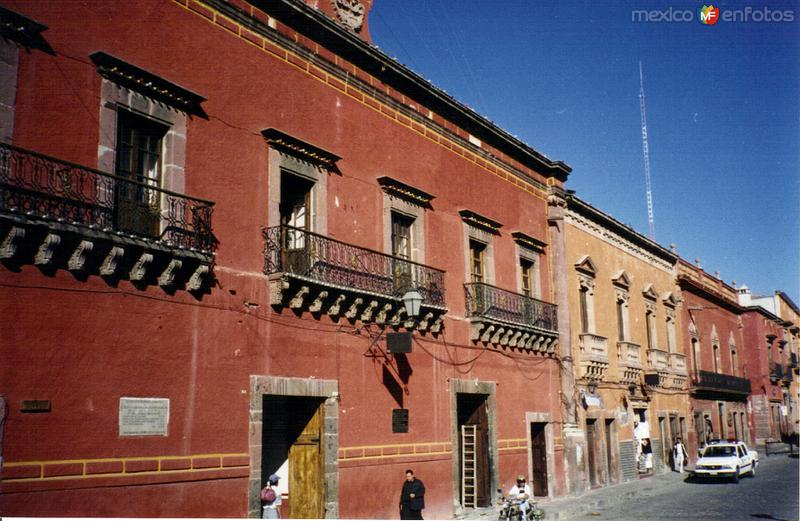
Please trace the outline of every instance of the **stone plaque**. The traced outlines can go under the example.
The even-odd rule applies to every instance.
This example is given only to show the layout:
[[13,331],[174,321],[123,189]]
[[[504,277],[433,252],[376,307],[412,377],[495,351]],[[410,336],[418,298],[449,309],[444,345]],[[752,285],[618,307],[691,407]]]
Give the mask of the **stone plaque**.
[[119,407],[119,436],[145,436],[149,435],[160,436],[166,436],[168,432],[169,414],[169,399],[163,398],[139,398],[121,397]]

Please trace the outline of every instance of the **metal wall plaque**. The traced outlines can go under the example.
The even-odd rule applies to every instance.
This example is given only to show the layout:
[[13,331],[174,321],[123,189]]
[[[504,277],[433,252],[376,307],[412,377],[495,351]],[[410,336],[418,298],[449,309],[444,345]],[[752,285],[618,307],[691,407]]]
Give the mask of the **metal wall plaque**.
[[410,353],[412,350],[412,337],[410,332],[400,332],[396,333],[386,333],[387,349],[389,353]]
[[20,412],[27,413],[43,413],[51,411],[51,400],[22,400],[21,403]]
[[160,436],[166,436],[168,431],[170,399],[162,398],[139,398],[121,397],[119,405],[119,436],[145,436],[149,435]]
[[408,433],[409,413],[409,409],[392,409],[392,433]]

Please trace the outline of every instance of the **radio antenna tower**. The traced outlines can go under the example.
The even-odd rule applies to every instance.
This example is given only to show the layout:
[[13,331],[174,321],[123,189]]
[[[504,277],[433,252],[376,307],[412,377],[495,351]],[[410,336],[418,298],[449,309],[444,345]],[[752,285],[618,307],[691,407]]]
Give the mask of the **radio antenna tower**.
[[645,101],[645,96],[643,84],[643,79],[642,64],[640,60],[639,64],[640,74],[640,90],[639,97],[640,101],[641,123],[644,165],[646,186],[647,210],[648,214],[649,236],[650,240],[655,240],[654,235],[654,220],[653,203],[651,181],[648,140]]

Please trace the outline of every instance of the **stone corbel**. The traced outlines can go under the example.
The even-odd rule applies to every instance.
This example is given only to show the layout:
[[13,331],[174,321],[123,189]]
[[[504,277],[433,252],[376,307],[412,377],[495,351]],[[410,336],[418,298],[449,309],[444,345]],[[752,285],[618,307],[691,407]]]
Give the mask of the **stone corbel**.
[[292,309],[301,309],[303,305],[303,301],[305,296],[310,293],[310,288],[307,286],[301,286],[301,287],[290,301],[288,306]]
[[114,275],[117,269],[119,260],[123,257],[125,252],[123,247],[118,246],[113,246],[102,263],[100,269],[100,275],[105,276],[110,276]]
[[443,316],[439,316],[435,322],[431,325],[430,330],[433,333],[439,333],[441,330],[443,326]]
[[182,261],[177,259],[173,259],[159,277],[158,282],[159,286],[164,287],[169,287],[173,285],[178,271],[182,268]]
[[25,229],[13,225],[9,230],[5,238],[0,246],[0,259],[10,259],[16,256],[18,244],[25,236]]
[[390,320],[390,323],[399,325],[401,323],[401,319],[402,315],[406,314],[405,310],[403,306],[399,306],[395,313]]
[[328,295],[328,291],[320,291],[314,300],[309,307],[309,311],[313,313],[318,313],[321,309],[324,301]]
[[340,314],[341,306],[342,302],[345,300],[346,296],[340,293],[328,310],[328,315],[335,317]]
[[129,276],[131,281],[140,281],[144,279],[148,265],[153,261],[153,255],[149,253],[143,253],[134,265],[131,270]]
[[381,324],[385,324],[387,321],[387,315],[391,312],[393,305],[390,303],[386,303],[377,314],[375,319],[376,323]]
[[361,315],[361,320],[364,322],[371,322],[374,312],[378,305],[378,301],[372,299],[363,311]]
[[81,240],[70,258],[68,262],[68,269],[71,271],[81,271],[84,269],[87,258],[94,248],[94,242],[86,240]]
[[499,326],[499,327],[495,329],[495,331],[490,340],[491,345],[492,344],[499,344],[500,340],[502,337],[502,335],[506,333],[506,329],[505,327]]
[[489,324],[482,332],[482,334],[480,340],[484,343],[489,343],[495,330],[495,326],[493,324]]
[[[196,291],[200,289],[204,283],[206,277],[210,271],[209,265],[199,265],[187,283],[187,288],[191,291]],[[278,299],[282,298],[282,293],[280,289],[276,290]],[[273,302],[273,291],[270,291],[271,305]],[[278,280],[278,285],[284,281]]]
[[34,260],[34,264],[39,265],[48,265],[52,262],[52,258],[55,252],[56,247],[61,243],[61,238],[58,234],[48,233],[46,236],[37,253]]
[[433,312],[429,312],[425,314],[425,316],[419,321],[418,326],[418,328],[423,331],[427,330],[431,320],[433,317]]
[[522,336],[519,338],[514,340],[514,346],[522,349],[527,348],[528,339],[530,338],[531,334],[528,332],[523,332]]
[[509,328],[506,332],[501,338],[499,344],[503,346],[505,346],[509,344],[510,340],[516,332],[514,329]]
[[352,303],[348,310],[345,314],[346,318],[351,319],[355,319],[358,315],[358,309],[363,303],[363,299],[358,296]]

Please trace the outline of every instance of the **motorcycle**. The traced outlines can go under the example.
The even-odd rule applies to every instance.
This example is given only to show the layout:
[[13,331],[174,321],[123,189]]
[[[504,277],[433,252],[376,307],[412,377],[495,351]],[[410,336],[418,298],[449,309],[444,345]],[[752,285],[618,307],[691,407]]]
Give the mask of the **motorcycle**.
[[[523,499],[512,497],[506,497],[502,495],[502,491],[498,490],[500,494],[499,505],[500,503],[500,511],[498,521],[538,521],[545,518],[545,511],[538,507],[538,503],[533,498]],[[527,502],[527,509],[524,518],[522,506]]]

